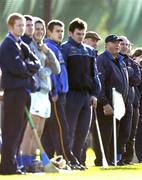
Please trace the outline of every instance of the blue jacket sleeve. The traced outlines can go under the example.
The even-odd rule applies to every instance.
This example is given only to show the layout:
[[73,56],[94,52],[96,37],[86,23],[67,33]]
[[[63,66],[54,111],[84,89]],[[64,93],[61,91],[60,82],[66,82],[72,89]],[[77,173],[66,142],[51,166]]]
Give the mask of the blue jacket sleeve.
[[107,74],[106,70],[104,66],[104,61],[101,59],[97,58],[97,62],[98,72],[101,84],[101,89],[100,93],[98,97],[98,101],[103,105],[109,104],[109,100],[107,98],[105,93],[106,91],[105,80],[106,82],[106,74]]
[[57,75],[53,74],[51,76],[52,84],[53,88],[52,86],[52,91],[51,95],[54,96],[58,95],[58,88],[57,90],[58,84],[57,79]]
[[62,54],[65,61],[66,64],[66,62],[68,57],[69,51],[68,44],[64,45],[65,44],[62,44],[61,49]]

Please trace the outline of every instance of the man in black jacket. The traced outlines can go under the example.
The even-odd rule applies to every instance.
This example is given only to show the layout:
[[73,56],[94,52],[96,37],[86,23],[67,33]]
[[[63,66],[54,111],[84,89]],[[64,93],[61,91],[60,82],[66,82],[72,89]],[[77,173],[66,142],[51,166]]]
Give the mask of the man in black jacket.
[[82,153],[91,124],[90,115],[91,117],[91,111],[90,106],[93,105],[96,109],[97,103],[97,97],[100,90],[100,86],[98,77],[98,73],[96,65],[96,54],[93,48],[83,43],[84,37],[86,32],[87,24],[82,19],[76,18],[70,22],[69,28],[69,32],[70,36],[67,42],[65,42],[62,46],[63,53],[67,67],[68,76],[69,82],[69,91],[67,94],[67,102],[66,106],[67,120],[69,124],[70,134],[70,139],[71,137],[70,144],[71,148],[74,154],[81,163],[81,159]]
[[[84,43],[94,48],[95,52],[96,52],[96,56],[98,56],[98,49],[97,49],[99,41],[101,40],[101,38],[98,33],[97,33],[93,31],[87,31],[84,39]],[[94,146],[95,137],[94,139],[94,133],[95,129],[94,131],[95,126],[96,114],[93,108],[92,115],[92,120],[91,125],[90,132],[92,136],[92,148],[94,151],[95,153]],[[84,165],[85,165],[86,157],[86,153],[88,146],[88,140],[85,144],[82,154],[81,164],[82,163]]]
[[24,15],[24,17],[26,20],[26,27],[25,32],[23,36],[21,38],[25,43],[29,45],[31,43],[34,31],[35,27],[34,26],[34,21],[32,16],[28,15]]

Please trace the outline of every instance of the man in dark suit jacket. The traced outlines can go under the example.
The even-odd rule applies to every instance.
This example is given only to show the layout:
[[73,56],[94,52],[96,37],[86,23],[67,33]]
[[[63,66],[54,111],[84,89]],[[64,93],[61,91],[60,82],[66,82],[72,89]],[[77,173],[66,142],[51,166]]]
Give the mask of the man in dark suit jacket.
[[[112,96],[112,88],[115,88],[118,92],[122,94],[124,102],[125,102],[128,94],[128,86],[129,88],[128,79],[128,74],[126,66],[123,60],[123,56],[119,55],[120,42],[120,38],[116,35],[110,35],[106,37],[105,42],[105,50],[102,54],[97,57],[97,62],[98,70],[100,75],[100,79],[102,87],[101,91],[98,98],[97,115],[98,121],[100,128],[105,153],[108,163],[111,163],[113,156],[111,151],[110,150],[112,137],[113,127],[113,117]],[[98,140],[97,131],[95,131],[95,155],[96,153],[95,165],[100,166],[102,166],[102,155],[99,144]]]
[[39,68],[38,60],[36,56],[32,54],[32,53],[29,49],[20,38],[23,34],[25,29],[25,19],[20,13],[14,13],[9,16],[7,20],[7,24],[9,32],[2,43],[0,49],[0,65],[2,72],[2,87],[4,91],[4,95],[3,99],[4,103],[4,118],[2,122],[2,150],[1,155],[0,174],[14,174],[18,173],[21,174],[22,172],[17,170],[17,166],[15,156],[18,150],[19,144],[23,133],[26,126],[26,120],[24,117],[24,107],[25,107],[29,92],[33,89],[33,81],[32,77],[34,73],[36,73]]

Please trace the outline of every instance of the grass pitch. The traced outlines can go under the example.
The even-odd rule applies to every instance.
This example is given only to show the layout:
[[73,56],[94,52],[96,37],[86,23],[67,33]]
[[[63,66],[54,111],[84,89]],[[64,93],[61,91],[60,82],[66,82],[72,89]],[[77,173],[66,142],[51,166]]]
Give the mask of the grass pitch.
[[93,152],[90,148],[87,152],[87,162],[88,170],[82,171],[74,171],[57,173],[53,174],[49,173],[39,173],[35,174],[17,175],[7,175],[1,176],[0,174],[0,180],[142,180],[142,164],[137,164],[125,166],[109,167],[108,169],[104,169],[100,167],[94,167],[93,162],[95,157]]

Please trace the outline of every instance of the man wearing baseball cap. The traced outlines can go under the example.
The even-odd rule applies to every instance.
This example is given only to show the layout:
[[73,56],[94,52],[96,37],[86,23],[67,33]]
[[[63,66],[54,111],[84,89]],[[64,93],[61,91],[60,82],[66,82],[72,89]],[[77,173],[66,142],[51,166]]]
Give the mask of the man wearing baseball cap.
[[114,34],[112,34],[108,36],[105,38],[105,43],[111,42],[122,41],[122,39],[118,36]]
[[[120,42],[121,40],[118,35],[112,34],[105,38],[105,51],[97,57],[97,62],[98,70],[100,75],[100,79],[102,87],[99,97],[98,96],[97,116],[100,128],[105,153],[108,164],[112,164],[111,163],[113,159],[113,155],[111,151],[111,144],[113,128],[113,117],[112,96],[112,88],[115,88],[118,92],[122,94],[124,102],[125,102],[127,97],[128,91],[128,73],[126,67],[126,66],[123,61],[123,56],[119,55],[120,47]],[[101,154],[97,133],[96,129],[95,131],[95,152],[96,156],[95,163],[96,166],[102,166],[102,152]]]

